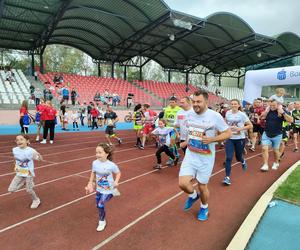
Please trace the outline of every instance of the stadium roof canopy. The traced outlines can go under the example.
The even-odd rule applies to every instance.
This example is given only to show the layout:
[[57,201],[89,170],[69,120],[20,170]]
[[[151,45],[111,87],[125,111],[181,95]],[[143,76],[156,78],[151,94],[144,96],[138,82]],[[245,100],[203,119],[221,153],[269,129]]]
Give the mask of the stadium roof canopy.
[[300,38],[295,34],[287,32],[274,37],[257,34],[247,23],[237,16],[229,13],[216,13],[204,18],[200,18],[172,10],[162,0],[39,0],[0,0],[0,47],[32,51],[39,50],[43,52],[46,46],[52,44],[64,44],[80,49],[95,59],[113,62],[124,62],[136,56],[143,56],[155,60],[164,68],[188,71],[199,65],[205,66],[213,73],[220,73],[239,68],[292,55],[300,52]]

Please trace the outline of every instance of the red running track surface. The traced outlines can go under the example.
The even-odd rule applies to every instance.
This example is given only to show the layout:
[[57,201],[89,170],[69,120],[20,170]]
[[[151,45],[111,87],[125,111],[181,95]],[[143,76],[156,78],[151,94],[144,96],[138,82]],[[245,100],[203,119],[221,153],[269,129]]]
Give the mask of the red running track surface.
[[106,249],[225,249],[235,233],[253,206],[262,194],[286,169],[299,159],[299,154],[291,152],[292,147],[287,148],[285,157],[278,170],[261,173],[259,169],[262,162],[260,150],[247,154],[249,170],[243,172],[239,163],[234,164],[232,175],[232,186],[224,187],[221,183],[224,176],[224,171],[222,163],[224,159],[224,150],[218,150],[214,172],[209,184],[210,192],[209,206],[210,210],[210,216],[208,221],[204,222],[197,221],[196,217],[199,207],[199,202],[187,213],[182,210],[186,195],[182,193],[178,187],[178,175],[179,167],[167,167],[160,171],[151,169],[155,165],[154,146],[149,146],[143,151],[134,148],[135,141],[133,131],[121,131],[120,135],[124,138],[124,144],[115,148],[114,160],[119,166],[122,172],[122,178],[119,188],[121,196],[113,198],[107,205],[107,226],[104,232],[96,232],[98,216],[94,200],[94,194],[87,196],[84,189],[89,177],[92,162],[95,158],[94,154],[97,143],[105,141],[103,132],[76,133],[57,134],[54,145],[42,145],[34,142],[30,145],[44,155],[44,161],[36,164],[35,190],[42,200],[41,206],[34,211],[29,208],[31,201],[29,196],[24,190],[11,194],[7,194],[7,188],[14,175],[12,168],[13,159],[11,155],[11,150],[14,145],[14,136],[2,136],[0,143],[0,234],[1,249],[89,249],[94,248]]

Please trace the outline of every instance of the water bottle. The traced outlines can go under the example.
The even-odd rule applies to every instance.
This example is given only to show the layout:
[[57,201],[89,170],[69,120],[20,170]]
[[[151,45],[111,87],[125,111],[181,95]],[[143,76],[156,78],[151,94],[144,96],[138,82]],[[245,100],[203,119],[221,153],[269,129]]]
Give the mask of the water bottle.
[[273,207],[277,205],[277,202],[275,201],[271,201],[268,205],[269,208]]

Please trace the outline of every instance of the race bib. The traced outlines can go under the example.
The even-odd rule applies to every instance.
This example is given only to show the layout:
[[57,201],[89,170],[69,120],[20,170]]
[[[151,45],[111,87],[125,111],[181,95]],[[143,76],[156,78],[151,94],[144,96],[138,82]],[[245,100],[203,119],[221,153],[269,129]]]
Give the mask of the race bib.
[[102,176],[98,179],[97,184],[100,189],[106,190],[110,190],[111,186],[110,188],[110,184],[108,180],[107,179],[107,175],[104,175]]
[[108,119],[107,124],[109,126],[113,126],[114,125],[112,119]]
[[190,151],[198,153],[204,155],[211,155],[211,151],[208,144],[204,144],[202,141],[204,134],[205,136],[204,129],[200,128],[198,128],[190,127],[188,133],[188,147]]
[[30,175],[30,173],[28,167],[29,166],[26,166],[22,167],[16,164],[15,167],[15,171],[18,176],[26,177]]
[[300,120],[295,120],[295,122],[294,123],[298,125],[299,124],[300,126]]

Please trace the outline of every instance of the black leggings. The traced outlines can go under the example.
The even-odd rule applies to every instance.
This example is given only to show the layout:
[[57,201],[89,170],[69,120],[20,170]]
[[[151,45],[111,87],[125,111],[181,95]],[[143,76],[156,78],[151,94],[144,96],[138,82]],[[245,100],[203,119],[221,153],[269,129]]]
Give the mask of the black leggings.
[[54,138],[55,122],[55,120],[46,120],[44,126],[43,134],[43,138],[45,141],[48,135],[48,128],[50,131],[50,140],[52,140],[53,142]]
[[23,133],[28,134],[28,127],[24,127],[23,118],[22,116],[19,121],[21,129],[21,133],[23,134],[25,134]]
[[171,152],[169,147],[165,145],[164,145],[160,147],[159,148],[156,152],[157,163],[160,164],[161,164],[161,153],[164,152],[171,158],[174,160],[175,158],[174,154]]

